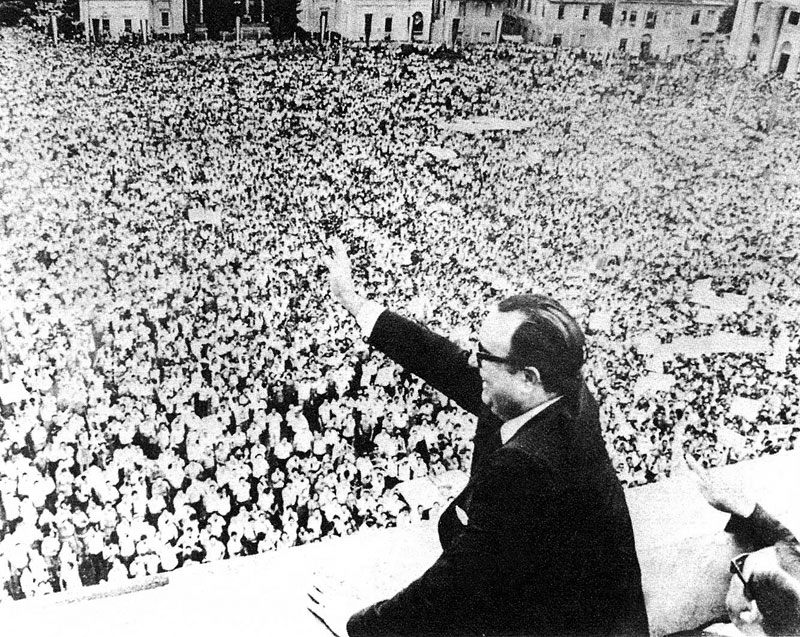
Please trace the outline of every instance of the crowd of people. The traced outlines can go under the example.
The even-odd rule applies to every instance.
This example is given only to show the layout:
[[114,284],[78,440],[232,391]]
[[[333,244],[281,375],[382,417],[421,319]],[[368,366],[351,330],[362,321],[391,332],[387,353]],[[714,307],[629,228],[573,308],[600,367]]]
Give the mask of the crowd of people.
[[[48,45],[38,34],[8,29],[0,33],[0,319],[3,334],[0,356],[0,599],[18,598],[172,570],[186,563],[253,554],[352,532],[361,527],[403,524],[437,515],[405,502],[396,486],[412,479],[469,468],[474,419],[367,347],[355,322],[330,300],[320,259],[329,236],[343,237],[373,298],[467,345],[488,301],[512,292],[542,291],[566,303],[588,332],[586,378],[600,401],[607,444],[625,485],[640,485],[668,476],[684,449],[710,466],[792,448],[800,431],[799,325],[800,93],[797,84],[732,69],[724,59],[706,55],[652,65],[605,54],[519,45],[466,47],[455,57],[392,47],[345,46],[340,57],[303,45],[154,42],[144,46]],[[677,355],[654,364],[640,345],[644,337],[665,344],[680,336],[704,336],[720,330],[784,344],[784,366],[767,365],[765,352]],[[690,297],[693,282],[706,278],[715,292],[749,294],[746,308],[705,322]],[[447,124],[481,116],[527,122],[525,130],[458,131]],[[669,374],[676,382],[662,391],[634,393],[636,380],[653,373]],[[734,396],[763,401],[756,419],[730,413]]]

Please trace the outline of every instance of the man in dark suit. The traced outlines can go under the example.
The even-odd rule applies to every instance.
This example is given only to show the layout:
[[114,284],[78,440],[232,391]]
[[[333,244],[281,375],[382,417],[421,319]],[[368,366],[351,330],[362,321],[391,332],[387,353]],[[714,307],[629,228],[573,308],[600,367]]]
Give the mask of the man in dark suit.
[[697,462],[687,456],[687,461],[697,478],[700,491],[713,507],[731,515],[726,530],[734,535],[739,543],[749,547],[749,551],[735,557],[731,562],[731,580],[726,598],[726,604],[731,622],[745,635],[800,636],[800,543],[792,532],[763,508],[736,483],[724,480],[702,468]]
[[425,574],[391,599],[380,602],[351,615],[344,628],[317,592],[312,592],[312,609],[339,635],[647,635],[648,627],[632,528],[624,496],[604,446],[596,404],[580,374],[584,359],[584,338],[579,326],[559,303],[539,295],[509,297],[487,315],[480,332],[480,350],[472,357],[450,341],[365,299],[355,291],[344,246],[338,241],[329,263],[332,293],[357,319],[371,344],[479,418],[470,482],[443,513],[438,524],[443,553]]

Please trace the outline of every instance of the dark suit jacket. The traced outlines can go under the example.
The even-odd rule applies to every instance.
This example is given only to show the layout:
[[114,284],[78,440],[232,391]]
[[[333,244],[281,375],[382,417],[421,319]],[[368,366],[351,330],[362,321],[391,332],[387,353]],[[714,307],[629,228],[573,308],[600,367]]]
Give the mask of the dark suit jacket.
[[[447,340],[392,313],[382,313],[369,341],[403,366],[479,417],[471,479],[464,490],[443,513],[438,526],[443,554],[425,574],[390,600],[382,601],[355,614],[347,624],[351,637],[366,635],[620,635],[647,634],[648,626],[631,524],[623,492],[612,467],[601,436],[596,404],[585,386],[576,405],[562,399],[530,420],[504,445],[500,445],[499,422],[482,404],[480,373],[468,364],[468,354]],[[457,506],[467,515],[466,525],[459,519]]]

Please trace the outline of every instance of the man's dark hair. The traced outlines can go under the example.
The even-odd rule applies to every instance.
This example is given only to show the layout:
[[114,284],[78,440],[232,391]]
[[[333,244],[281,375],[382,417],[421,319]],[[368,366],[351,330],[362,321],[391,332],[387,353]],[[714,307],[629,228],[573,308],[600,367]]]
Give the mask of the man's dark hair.
[[500,303],[497,309],[501,312],[521,312],[527,318],[513,334],[508,358],[520,367],[533,366],[538,370],[544,390],[574,398],[582,384],[581,369],[585,359],[585,338],[577,322],[560,303],[544,295],[527,294],[509,297]]
[[762,626],[768,635],[793,636],[800,635],[800,594],[789,584],[789,577],[800,583],[800,547],[786,542],[778,542],[775,546],[780,566],[786,572],[754,572],[751,581],[753,595],[763,618]]

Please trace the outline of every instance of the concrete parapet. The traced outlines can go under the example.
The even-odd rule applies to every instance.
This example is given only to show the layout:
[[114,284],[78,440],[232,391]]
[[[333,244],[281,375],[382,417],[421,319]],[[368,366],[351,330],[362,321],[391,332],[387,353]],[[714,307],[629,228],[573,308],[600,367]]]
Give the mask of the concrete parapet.
[[[173,634],[259,636],[270,635],[314,637],[330,635],[306,610],[306,592],[312,582],[327,581],[332,589],[348,590],[366,604],[387,597],[417,577],[435,560],[439,550],[434,524],[391,529],[365,530],[354,535],[272,553],[183,568],[166,576],[127,583],[126,588],[94,587],[75,593],[48,596],[0,605],[0,624],[7,635],[108,636]],[[685,474],[627,492],[643,574],[643,582],[652,635],[662,635],[692,628],[725,614],[724,599],[729,580],[728,560],[740,550],[723,530],[728,517],[708,506]],[[800,452],[789,452],[714,470],[744,482],[766,508],[794,530],[800,528]]]

